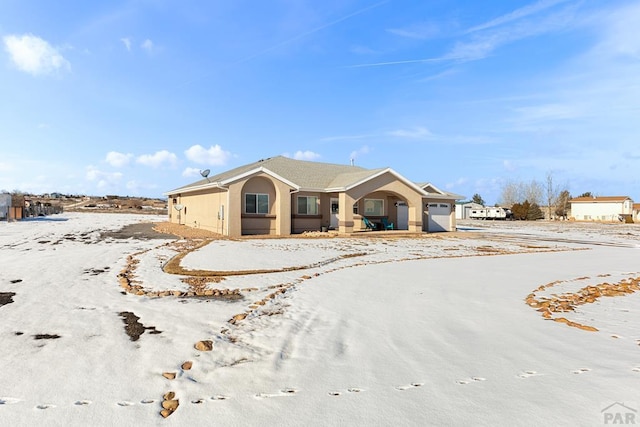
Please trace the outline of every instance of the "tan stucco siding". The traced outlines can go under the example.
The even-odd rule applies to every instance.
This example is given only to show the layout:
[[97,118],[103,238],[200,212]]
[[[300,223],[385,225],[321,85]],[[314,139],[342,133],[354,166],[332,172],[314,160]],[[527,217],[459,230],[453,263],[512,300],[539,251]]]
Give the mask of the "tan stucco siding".
[[275,215],[276,211],[275,205],[276,199],[276,191],[272,181],[268,178],[257,176],[249,179],[250,180],[245,181],[242,187],[242,213],[246,215],[245,194],[268,194],[269,199],[268,215]]
[[306,231],[320,231],[322,227],[322,220],[321,216],[307,217],[298,216],[294,216],[292,224],[293,228],[292,233],[302,233]]
[[[224,219],[219,216],[221,207],[226,204],[227,196],[227,192],[223,189],[208,189],[181,195],[176,195],[170,196],[168,201],[169,209],[169,218],[170,222],[183,224],[192,227],[205,229],[219,233],[224,235]],[[177,204],[183,205],[183,209],[179,212],[173,207]],[[221,216],[226,216],[226,213]]]
[[[416,191],[414,188],[399,180],[390,173],[385,173],[358,186],[348,191],[349,195],[355,200],[367,198],[376,198],[375,195],[384,194],[387,201],[385,204],[385,212],[389,212],[389,207],[396,197],[406,202],[408,206],[408,216],[409,232],[422,232],[422,194]],[[363,210],[359,210],[360,215],[364,214]],[[363,208],[360,204],[358,208]]]
[[[276,234],[276,226],[275,222],[276,214],[276,190],[270,177],[261,176],[257,175],[250,178],[242,183],[240,192],[241,214],[241,234]],[[246,194],[266,194],[268,197],[268,214],[258,213],[248,213],[246,205]]]
[[[292,230],[293,233],[301,233],[307,231],[319,231],[323,225],[328,226],[329,222],[330,206],[330,199],[324,195],[316,192],[298,192],[291,194]],[[298,210],[298,197],[317,197],[318,199],[317,214],[300,214]]]
[[[229,236],[236,237],[245,234],[256,234],[289,235],[291,231],[291,214],[290,197],[291,187],[265,173],[259,173],[245,179],[229,184],[229,212],[237,213],[229,218]],[[254,194],[268,194],[269,203],[268,214],[246,213],[245,197],[247,193]]]
[[[405,200],[393,194],[381,191],[377,191],[368,194],[356,202],[356,205],[358,210],[358,214],[354,214],[354,231],[361,231],[366,228],[362,218],[364,216],[373,221],[378,223],[381,218],[386,217],[390,223],[397,224],[397,210],[396,203],[399,201],[405,201]],[[384,211],[382,215],[373,215],[365,213],[365,200],[372,200],[370,199],[383,200],[383,207]]]
[[276,235],[276,220],[275,216],[250,217],[243,216],[242,221],[242,235]]

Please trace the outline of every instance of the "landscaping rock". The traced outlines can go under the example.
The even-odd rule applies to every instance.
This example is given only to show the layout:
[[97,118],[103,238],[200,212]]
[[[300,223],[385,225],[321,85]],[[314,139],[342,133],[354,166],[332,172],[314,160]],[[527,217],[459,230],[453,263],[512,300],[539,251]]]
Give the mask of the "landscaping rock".
[[211,351],[213,347],[213,342],[209,340],[202,340],[204,341],[200,341],[195,344],[195,348],[200,351]]
[[165,400],[161,403],[163,408],[172,412],[176,410],[178,408],[179,404],[179,400],[173,399],[171,400]]
[[174,372],[165,372],[161,375],[166,378],[170,380],[171,380],[175,379],[176,375],[176,373]]

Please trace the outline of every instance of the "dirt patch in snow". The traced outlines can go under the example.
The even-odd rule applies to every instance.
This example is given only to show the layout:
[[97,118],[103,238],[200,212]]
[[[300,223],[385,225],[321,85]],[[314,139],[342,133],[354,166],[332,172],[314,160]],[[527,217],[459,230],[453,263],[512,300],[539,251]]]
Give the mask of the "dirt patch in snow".
[[146,330],[150,330],[150,334],[159,334],[163,331],[156,330],[155,326],[146,327],[138,321],[140,318],[131,312],[121,312],[119,314],[125,324],[125,331],[130,338],[131,341],[137,341],[140,337]]
[[14,302],[12,298],[12,297],[16,295],[15,293],[11,292],[0,292],[0,306],[2,306]]
[[133,238],[142,240],[159,239],[176,239],[176,235],[154,230],[155,223],[149,222],[143,222],[141,223],[137,223],[126,225],[122,229],[115,231],[102,232],[100,237],[105,238],[124,239]]

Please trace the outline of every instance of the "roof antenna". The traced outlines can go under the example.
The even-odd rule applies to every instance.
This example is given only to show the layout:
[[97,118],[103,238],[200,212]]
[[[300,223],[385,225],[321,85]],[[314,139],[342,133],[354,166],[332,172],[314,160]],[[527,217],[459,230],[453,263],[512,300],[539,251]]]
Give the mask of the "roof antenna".
[[202,176],[202,177],[206,178],[209,183],[208,176],[210,174],[210,170],[208,169],[204,170],[201,170],[200,173]]

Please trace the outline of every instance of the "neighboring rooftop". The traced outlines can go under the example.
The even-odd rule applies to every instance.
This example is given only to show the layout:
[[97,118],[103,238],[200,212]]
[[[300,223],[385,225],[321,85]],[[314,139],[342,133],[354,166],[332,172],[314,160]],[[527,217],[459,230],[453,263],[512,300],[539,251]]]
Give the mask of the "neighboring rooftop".
[[585,197],[579,197],[571,199],[569,202],[574,203],[603,203],[622,202],[626,200],[633,200],[627,196],[587,196]]

